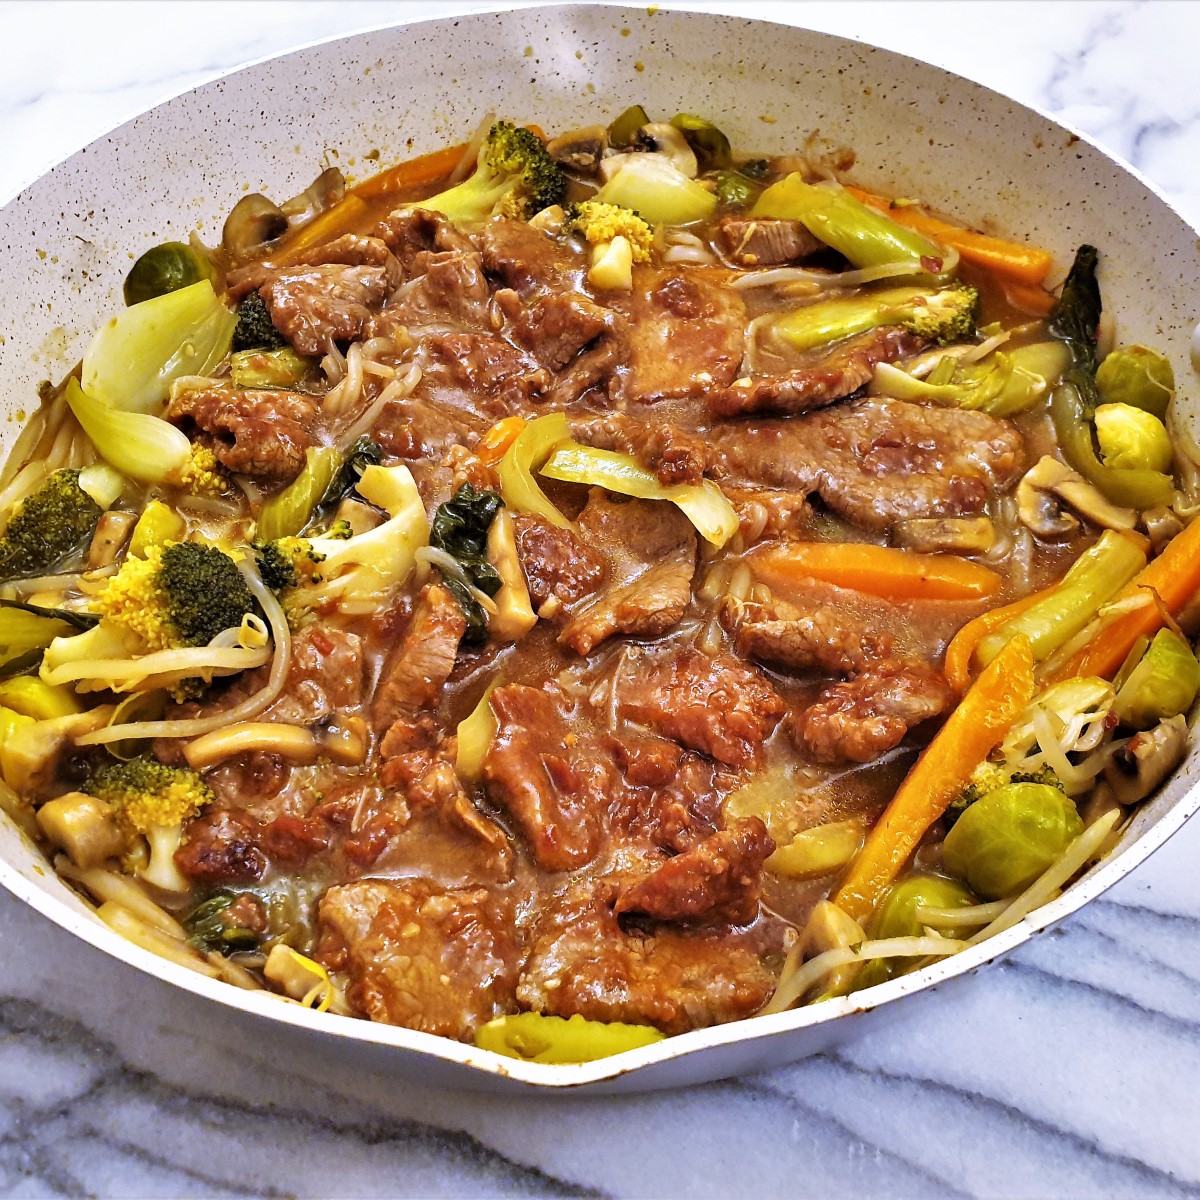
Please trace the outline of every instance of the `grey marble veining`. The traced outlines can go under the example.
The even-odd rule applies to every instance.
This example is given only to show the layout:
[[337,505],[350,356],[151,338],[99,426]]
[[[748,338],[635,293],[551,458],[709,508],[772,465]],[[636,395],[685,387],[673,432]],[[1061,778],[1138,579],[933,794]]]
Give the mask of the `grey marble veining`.
[[[237,1015],[124,968],[0,894],[0,1194],[16,1196],[434,1195],[957,1196],[1200,1196],[1200,882],[1200,824],[1195,822],[1118,888],[1007,961],[903,1009],[885,1032],[844,1044],[839,1051],[759,1076],[670,1093],[615,1099],[493,1097],[431,1089],[416,1081],[348,1069],[329,1046]],[[1087,130],[1146,172],[1195,221],[1200,220],[1200,83],[1194,67],[1200,11],[1184,3],[696,3],[692,6],[795,21],[923,57],[1044,108]],[[0,4],[0,195],[134,112],[234,65],[316,39],[466,4],[339,3]]]

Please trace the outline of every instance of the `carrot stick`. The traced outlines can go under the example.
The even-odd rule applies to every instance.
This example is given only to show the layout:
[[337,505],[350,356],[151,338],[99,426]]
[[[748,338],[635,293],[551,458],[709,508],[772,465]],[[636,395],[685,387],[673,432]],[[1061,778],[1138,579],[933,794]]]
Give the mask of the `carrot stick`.
[[1000,576],[986,567],[951,555],[920,554],[894,548],[854,543],[793,542],[755,553],[750,560],[753,571],[768,585],[786,588],[813,579],[889,598],[900,599],[956,600],[985,598],[994,594],[1001,585]]
[[1053,586],[1022,598],[1008,605],[988,611],[973,619],[960,628],[947,647],[943,669],[947,678],[960,694],[966,691],[971,681],[970,667],[975,650],[982,639],[1056,590]]
[[1053,265],[1053,254],[1041,248],[1007,241],[950,224],[912,207],[893,207],[891,200],[848,185],[846,191],[864,203],[886,212],[891,219],[958,251],[963,260],[987,269],[996,274],[1030,285],[1041,284]]
[[[1200,591],[1200,518],[1193,521],[1170,541],[1160,554],[1143,568],[1113,602],[1147,594],[1145,588],[1153,589],[1174,616]],[[1111,679],[1119,669],[1139,636],[1152,636],[1164,624],[1157,604],[1148,604],[1125,614],[1100,631],[1092,641],[1055,672],[1054,681],[1083,676],[1099,676]]]
[[486,431],[475,448],[475,454],[484,463],[490,465],[497,463],[526,425],[526,420],[519,416],[511,416],[498,422]]
[[1001,277],[998,281],[1009,305],[1018,310],[1035,316],[1045,316],[1052,312],[1057,301],[1055,296],[1048,292],[1041,285],[1030,285],[1022,282]]
[[1019,635],[1009,641],[978,678],[908,774],[852,864],[834,902],[861,925],[869,917],[924,835],[968,782],[973,772],[1009,731],[1031,701],[1035,688],[1032,651],[1027,639]]
[[449,174],[459,162],[466,148],[466,142],[433,152],[391,167],[363,181],[351,189],[351,194],[367,200],[384,198],[418,185],[433,183]]

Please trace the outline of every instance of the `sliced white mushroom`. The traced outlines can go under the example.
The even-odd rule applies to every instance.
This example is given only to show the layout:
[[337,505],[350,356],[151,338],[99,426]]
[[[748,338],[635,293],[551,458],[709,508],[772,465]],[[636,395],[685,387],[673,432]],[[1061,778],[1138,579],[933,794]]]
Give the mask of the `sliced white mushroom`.
[[1039,537],[1053,539],[1068,536],[1078,528],[1078,522],[1071,514],[1063,511],[1063,503],[1094,524],[1104,528],[1130,531],[1137,523],[1137,514],[1135,510],[1114,505],[1093,485],[1072,469],[1051,456],[1046,454],[1025,474],[1017,488],[1018,511],[1022,522]]
[[947,552],[971,555],[988,553],[996,544],[996,533],[992,520],[985,516],[959,518],[917,518],[897,523],[893,529],[893,539],[896,545],[923,553]]
[[[823,900],[814,907],[801,934],[799,947],[802,958],[807,960],[829,950],[857,946],[866,940],[866,934],[860,925],[843,910],[831,901]],[[823,992],[828,995],[842,995],[849,991],[861,964],[851,963],[836,969],[825,977]]]
[[232,210],[223,227],[222,244],[225,249],[236,255],[244,254],[280,237],[289,227],[288,218],[279,207],[261,193],[251,193],[240,200]]
[[1180,715],[1162,721],[1152,729],[1135,734],[1113,757],[1105,769],[1105,780],[1111,789],[1115,800],[1122,805],[1131,805],[1144,799],[1160,785],[1182,760],[1187,750],[1189,733],[1186,716]]
[[637,141],[646,151],[663,154],[678,170],[690,179],[694,179],[698,172],[698,162],[694,152],[681,131],[669,123],[650,123],[639,129]]
[[334,166],[323,171],[307,189],[281,204],[278,209],[290,220],[292,225],[302,224],[341,201],[345,195],[345,180],[341,171]]
[[1171,507],[1162,506],[1145,511],[1142,515],[1143,524],[1150,539],[1155,553],[1159,553],[1168,542],[1184,529],[1184,524]]
[[590,174],[595,172],[608,146],[607,128],[602,125],[593,125],[565,132],[547,143],[547,151],[555,161],[576,171]]

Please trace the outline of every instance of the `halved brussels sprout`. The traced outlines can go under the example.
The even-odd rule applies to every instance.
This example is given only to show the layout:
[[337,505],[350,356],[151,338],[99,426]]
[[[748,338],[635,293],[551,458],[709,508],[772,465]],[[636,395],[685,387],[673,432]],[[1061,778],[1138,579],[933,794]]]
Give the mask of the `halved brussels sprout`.
[[723,132],[710,121],[695,114],[679,113],[669,123],[681,132],[696,155],[702,171],[713,169],[728,169],[732,164],[732,154],[729,140]]
[[1018,893],[1044,872],[1083,831],[1083,824],[1073,802],[1058,789],[1045,784],[1017,782],[990,792],[965,810],[945,838],[942,857],[947,870],[967,882],[975,893],[988,899],[1000,899]]
[[123,290],[125,304],[131,306],[204,280],[211,280],[216,273],[207,258],[189,245],[174,240],[151,248],[136,261],[125,280]]
[[1095,410],[1096,433],[1105,466],[1123,469],[1142,469],[1161,472],[1169,471],[1173,453],[1169,435],[1164,424],[1158,417],[1143,409],[1126,403],[1105,403]]
[[1096,384],[1105,403],[1127,404],[1150,413],[1161,419],[1165,417],[1168,404],[1175,390],[1175,379],[1170,362],[1162,355],[1144,346],[1135,345],[1117,349],[1108,354],[1097,370]]
[[1160,629],[1150,643],[1144,654],[1128,674],[1119,689],[1113,710],[1124,724],[1143,730],[1151,728],[1161,720],[1185,713],[1190,709],[1200,691],[1200,664],[1186,639],[1170,629]]
[[649,115],[642,105],[633,105],[622,112],[608,127],[607,133],[609,145],[615,148],[627,147],[633,142],[639,129],[650,122]]

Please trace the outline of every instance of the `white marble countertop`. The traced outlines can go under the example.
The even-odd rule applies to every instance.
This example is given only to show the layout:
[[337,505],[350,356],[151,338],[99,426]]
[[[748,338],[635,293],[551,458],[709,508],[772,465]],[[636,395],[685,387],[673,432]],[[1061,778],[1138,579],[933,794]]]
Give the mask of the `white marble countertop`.
[[[413,1081],[351,1072],[324,1049],[283,1028],[271,1029],[147,978],[76,941],[5,894],[0,896],[0,1193],[7,1196],[432,1195],[577,1194],[830,1197],[851,1196],[1200,1196],[1200,879],[1200,822],[1195,822],[1126,882],[1055,931],[946,996],[933,995],[879,1032],[773,1073],[671,1093],[619,1099],[493,1097],[434,1090]],[[1083,128],[1141,168],[1200,223],[1200,9],[1183,3],[704,3],[690,6],[765,16],[864,39],[925,58],[1039,106]],[[135,112],[237,65],[318,39],[428,14],[467,9],[467,4],[360,2],[209,3],[8,3],[0,5],[0,196]]]

